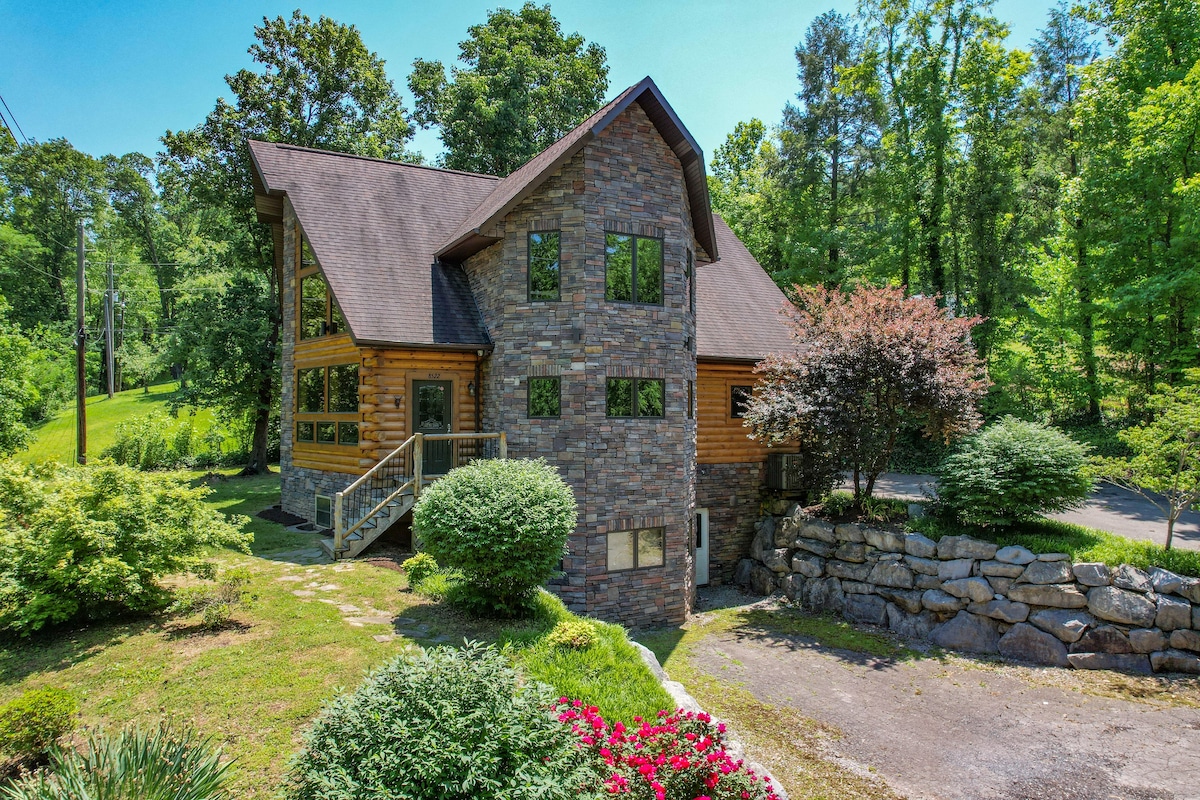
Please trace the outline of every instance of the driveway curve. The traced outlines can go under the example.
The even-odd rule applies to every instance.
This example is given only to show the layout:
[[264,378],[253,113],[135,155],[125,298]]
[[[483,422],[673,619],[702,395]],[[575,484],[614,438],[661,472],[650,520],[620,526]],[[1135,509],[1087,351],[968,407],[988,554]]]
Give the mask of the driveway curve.
[[[1128,680],[1101,672],[1084,676],[1064,670],[1027,668],[949,656],[894,660],[823,647],[817,642],[749,623],[730,627],[719,626],[690,650],[691,664],[719,681],[743,686],[762,702],[795,710],[843,733],[829,744],[832,757],[881,776],[897,791],[915,800],[1194,800],[1200,797],[1200,708],[1174,702],[1145,702],[1083,693],[1081,681]],[[1137,684],[1143,690],[1167,687],[1157,697],[1170,697],[1171,678]],[[1176,678],[1192,702],[1200,699],[1196,681]]]

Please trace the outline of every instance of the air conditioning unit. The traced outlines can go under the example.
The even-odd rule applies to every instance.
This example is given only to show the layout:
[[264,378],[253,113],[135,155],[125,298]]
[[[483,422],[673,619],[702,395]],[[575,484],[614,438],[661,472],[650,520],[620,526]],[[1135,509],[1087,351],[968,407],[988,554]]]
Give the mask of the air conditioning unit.
[[768,489],[783,491],[798,492],[804,491],[807,487],[802,485],[804,468],[802,455],[798,454],[775,453],[768,455],[766,480]]

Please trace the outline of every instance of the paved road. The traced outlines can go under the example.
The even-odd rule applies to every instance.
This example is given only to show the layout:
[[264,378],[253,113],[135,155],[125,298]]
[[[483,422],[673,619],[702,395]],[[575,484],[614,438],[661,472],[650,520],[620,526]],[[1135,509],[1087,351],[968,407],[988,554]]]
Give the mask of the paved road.
[[[1161,545],[1165,543],[1166,527],[1165,517],[1155,506],[1135,493],[1107,484],[1101,484],[1084,507],[1075,510],[1051,515],[1052,518],[1112,532],[1133,539],[1151,540]],[[931,475],[909,475],[886,473],[877,480],[875,492],[876,496],[886,496],[922,499],[926,490],[932,491],[936,484],[936,478]],[[1200,512],[1190,511],[1184,513],[1175,526],[1173,547],[1200,550]]]

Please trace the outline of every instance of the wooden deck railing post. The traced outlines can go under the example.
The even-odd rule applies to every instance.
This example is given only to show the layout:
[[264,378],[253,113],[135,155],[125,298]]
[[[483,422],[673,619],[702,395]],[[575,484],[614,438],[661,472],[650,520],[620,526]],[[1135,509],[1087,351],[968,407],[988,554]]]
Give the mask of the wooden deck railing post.
[[413,452],[414,464],[414,480],[413,495],[414,503],[418,499],[420,491],[422,487],[423,475],[423,453],[424,435],[417,432],[414,436]]
[[344,524],[343,520],[344,512],[343,492],[336,492],[334,498],[334,554],[338,553],[342,549],[343,541]]
[[503,460],[507,458],[507,446],[506,433],[502,431],[499,434],[499,458]]

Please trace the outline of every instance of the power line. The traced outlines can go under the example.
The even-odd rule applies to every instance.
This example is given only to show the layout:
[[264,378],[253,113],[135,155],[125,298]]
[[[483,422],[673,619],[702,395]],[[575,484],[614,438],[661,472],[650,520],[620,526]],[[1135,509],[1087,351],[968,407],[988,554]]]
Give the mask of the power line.
[[3,123],[5,129],[8,130],[10,136],[13,138],[14,142],[16,141],[16,136],[13,132],[7,121],[2,113],[0,113],[0,123]]
[[[0,95],[0,102],[8,112],[9,117],[10,117],[20,133],[26,145],[30,144],[28,140],[15,117],[15,115],[8,106],[2,95]],[[11,135],[11,128],[10,133]]]

